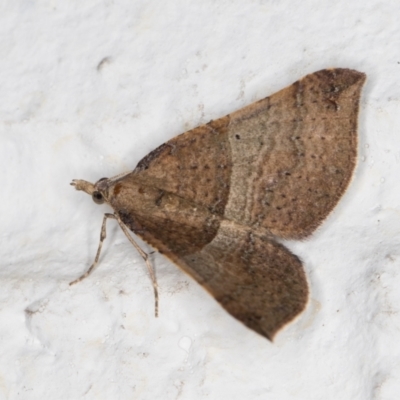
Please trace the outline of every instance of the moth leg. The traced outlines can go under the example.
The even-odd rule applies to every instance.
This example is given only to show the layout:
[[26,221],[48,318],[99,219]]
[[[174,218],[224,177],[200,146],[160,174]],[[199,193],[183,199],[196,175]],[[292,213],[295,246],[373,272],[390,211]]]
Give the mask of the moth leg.
[[106,237],[106,223],[108,218],[115,219],[117,219],[116,218],[114,214],[106,213],[104,215],[101,229],[100,240],[97,252],[95,259],[93,263],[87,271],[81,276],[75,280],[69,283],[69,285],[72,285],[77,283],[81,281],[85,278],[93,271],[97,264],[99,259],[103,243]]
[[147,253],[144,252],[140,247],[134,240],[130,234],[128,229],[119,217],[118,215],[112,215],[118,222],[121,228],[128,239],[131,243],[137,250],[144,260],[148,269],[152,282],[154,291],[155,301],[155,317],[158,317],[158,287],[155,275],[154,269],[151,264]]

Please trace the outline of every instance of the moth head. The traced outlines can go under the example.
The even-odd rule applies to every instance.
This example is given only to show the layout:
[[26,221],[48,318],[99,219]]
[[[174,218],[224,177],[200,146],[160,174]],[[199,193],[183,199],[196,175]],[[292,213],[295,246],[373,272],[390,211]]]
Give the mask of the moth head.
[[93,201],[97,204],[102,204],[106,201],[107,185],[108,178],[102,178],[94,184],[84,180],[73,180],[70,185],[74,186],[77,190],[83,191],[92,196]]
[[107,192],[108,184],[108,178],[100,178],[94,185],[93,192],[91,193],[93,201],[97,204],[103,204],[105,201],[105,197]]

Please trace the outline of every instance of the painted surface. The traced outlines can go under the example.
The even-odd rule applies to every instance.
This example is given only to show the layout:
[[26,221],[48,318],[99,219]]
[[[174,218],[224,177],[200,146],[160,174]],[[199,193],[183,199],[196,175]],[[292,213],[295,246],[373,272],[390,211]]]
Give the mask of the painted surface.
[[[0,305],[0,399],[243,399],[395,399],[400,387],[399,347],[400,223],[400,140],[399,31],[397,4],[374,1],[303,2],[298,8],[288,1],[176,1],[161,5],[156,1],[81,2],[14,1],[2,7],[0,18],[0,159],[2,163]],[[349,67],[366,73],[368,78],[361,98],[359,160],[350,187],[326,222],[307,240],[284,242],[303,261],[311,289],[310,303],[301,317],[279,334],[273,344],[242,326],[227,314],[197,284],[159,254],[152,254],[160,290],[160,316],[155,320],[153,292],[146,266],[112,220],[99,266],[90,278],[70,288],[67,283],[81,274],[93,260],[98,243],[102,214],[110,210],[73,190],[69,184],[74,177],[93,181],[132,169],[150,151],[180,133],[270,95],[307,74],[328,67]]]

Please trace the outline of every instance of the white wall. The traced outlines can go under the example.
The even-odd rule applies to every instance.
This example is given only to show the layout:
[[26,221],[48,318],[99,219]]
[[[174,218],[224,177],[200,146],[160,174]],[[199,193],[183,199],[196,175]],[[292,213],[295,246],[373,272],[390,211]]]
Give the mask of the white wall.
[[[0,399],[250,399],[353,399],[395,399],[400,389],[400,276],[400,84],[400,44],[399,5],[397,1],[358,0],[250,1],[204,0],[200,1],[116,0],[93,1],[14,0],[2,3],[0,15],[0,149],[1,170],[0,293]],[[160,291],[160,318],[154,319],[153,295],[145,264],[111,220],[100,265],[92,276],[72,288],[67,285],[91,264],[97,247],[102,216],[108,207],[95,205],[89,197],[68,185],[73,177],[92,181],[133,169],[144,155],[176,134],[226,114],[285,87],[306,74],[327,67],[349,67],[365,72],[368,76],[361,103],[359,161],[352,184],[335,211],[308,241],[288,243],[292,250],[303,259],[311,287],[311,301],[306,311],[271,343],[246,328],[227,315],[205,291],[160,254],[153,254]]]

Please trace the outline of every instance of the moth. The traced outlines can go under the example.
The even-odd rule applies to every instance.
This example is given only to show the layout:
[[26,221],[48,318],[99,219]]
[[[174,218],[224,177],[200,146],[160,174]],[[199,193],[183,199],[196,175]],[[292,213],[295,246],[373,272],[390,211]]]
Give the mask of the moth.
[[107,203],[114,211],[104,215],[99,246],[94,262],[86,273],[72,283],[76,283],[90,274],[97,264],[105,237],[107,219],[116,219],[123,231],[145,260],[153,283],[157,305],[158,299],[156,279],[147,255],[130,236],[129,229],[174,262],[206,289],[230,314],[249,328],[271,340],[278,331],[305,309],[308,297],[308,286],[301,260],[281,243],[281,239],[302,239],[308,237],[322,222],[336,205],[348,186],[356,163],[357,153],[357,123],[361,90],[366,78],[365,74],[354,70],[334,68],[322,70],[306,76],[283,90],[228,115],[186,132],[161,145],[141,160],[134,170],[112,178],[102,178],[94,184],[83,180],[73,180],[72,186],[91,195],[95,203]]

